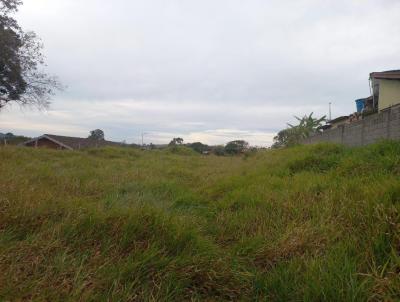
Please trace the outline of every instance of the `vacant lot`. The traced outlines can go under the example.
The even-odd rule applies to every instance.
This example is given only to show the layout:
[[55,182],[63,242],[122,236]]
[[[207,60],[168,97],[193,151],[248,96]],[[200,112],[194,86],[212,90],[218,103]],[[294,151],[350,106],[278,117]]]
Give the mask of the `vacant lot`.
[[400,298],[400,143],[385,142],[356,150],[333,145],[302,146],[285,150],[267,151],[244,157],[230,157],[200,156],[185,149],[157,151],[143,151],[131,149],[107,149],[76,152],[27,149],[14,147],[0,148],[0,300],[79,301],[219,301],[223,300],[264,301],[337,301],[396,300]]

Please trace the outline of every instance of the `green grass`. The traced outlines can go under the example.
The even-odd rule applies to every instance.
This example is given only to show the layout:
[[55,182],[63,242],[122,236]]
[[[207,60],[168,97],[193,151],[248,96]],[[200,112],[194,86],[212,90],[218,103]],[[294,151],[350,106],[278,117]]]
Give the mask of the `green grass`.
[[300,146],[288,149],[260,152],[244,157],[202,156],[186,150],[143,151],[132,149],[98,149],[79,152],[43,150],[13,147],[0,148],[0,301],[225,301],[394,301],[400,298],[400,143],[383,142],[372,146],[351,149],[335,145]]

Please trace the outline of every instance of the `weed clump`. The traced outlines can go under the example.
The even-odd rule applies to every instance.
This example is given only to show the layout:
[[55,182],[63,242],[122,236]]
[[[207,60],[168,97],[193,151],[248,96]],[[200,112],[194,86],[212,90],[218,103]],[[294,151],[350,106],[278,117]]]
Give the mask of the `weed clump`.
[[320,145],[314,146],[307,152],[299,158],[289,161],[288,165],[289,171],[293,174],[298,173],[304,171],[312,171],[317,173],[321,173],[326,172],[333,169],[337,167],[344,151],[343,147],[338,145],[322,144]]
[[176,146],[171,146],[166,149],[167,152],[173,154],[180,155],[193,156],[198,154],[199,153],[195,151],[191,148],[185,146],[181,146],[175,145]]

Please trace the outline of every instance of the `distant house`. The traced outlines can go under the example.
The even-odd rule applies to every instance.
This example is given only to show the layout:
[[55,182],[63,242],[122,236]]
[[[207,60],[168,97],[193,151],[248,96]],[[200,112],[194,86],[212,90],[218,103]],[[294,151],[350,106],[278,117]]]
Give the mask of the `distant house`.
[[109,146],[120,146],[123,144],[104,140],[97,140],[89,138],[72,137],[55,135],[49,134],[44,134],[44,135],[34,138],[23,143],[21,145],[29,147],[40,147],[63,150],[76,150],[88,148],[93,148]]
[[333,129],[345,124],[348,123],[349,119],[349,116],[341,116],[339,117],[329,121],[330,128],[332,128]]
[[374,72],[370,74],[371,85],[373,92],[373,103],[378,105],[378,110],[380,111],[398,104],[400,104],[400,70],[391,70],[393,71],[378,72]]

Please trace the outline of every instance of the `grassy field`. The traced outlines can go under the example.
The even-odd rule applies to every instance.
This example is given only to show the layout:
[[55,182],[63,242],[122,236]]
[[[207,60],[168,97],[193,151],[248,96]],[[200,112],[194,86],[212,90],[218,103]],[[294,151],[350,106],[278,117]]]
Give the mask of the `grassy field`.
[[334,145],[301,146],[283,150],[265,151],[243,157],[202,156],[185,149],[156,151],[144,151],[126,148],[93,150],[78,152],[45,150],[11,147],[0,148],[0,301],[233,301],[397,301],[400,296],[400,143],[384,142],[371,146],[352,149]]

